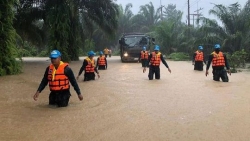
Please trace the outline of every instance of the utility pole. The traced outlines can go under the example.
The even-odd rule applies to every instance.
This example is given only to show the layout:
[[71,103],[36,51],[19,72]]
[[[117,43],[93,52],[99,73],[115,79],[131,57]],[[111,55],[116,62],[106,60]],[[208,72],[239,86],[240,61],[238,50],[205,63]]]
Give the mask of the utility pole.
[[200,15],[196,14],[189,14],[193,16],[193,19],[192,18],[193,22],[193,26],[194,28],[194,24],[195,18],[194,17],[197,16],[198,17]]
[[[198,13],[194,14],[189,14],[193,16],[193,20],[192,18],[193,22],[193,28],[195,24],[194,20],[195,22],[195,16],[197,16],[196,20],[199,20],[199,17],[202,15],[198,12],[204,8],[199,8],[201,9],[197,9],[196,11],[193,11]],[[197,25],[199,26],[199,22]]]
[[161,2],[161,0],[160,0],[160,4],[161,14],[160,16],[162,22],[163,19],[163,15],[162,8],[164,7]]
[[190,25],[190,0],[188,0],[188,28]]
[[[198,21],[201,15],[199,12],[201,10],[203,10],[203,8],[199,8],[201,9],[197,9],[197,10],[193,12],[197,12],[197,19]],[[199,22],[197,23],[198,25],[199,28]]]

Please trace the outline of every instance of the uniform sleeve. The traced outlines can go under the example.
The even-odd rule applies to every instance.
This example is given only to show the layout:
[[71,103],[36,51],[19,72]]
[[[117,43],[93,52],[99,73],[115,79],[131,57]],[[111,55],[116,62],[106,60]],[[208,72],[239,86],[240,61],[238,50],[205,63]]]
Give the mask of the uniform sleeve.
[[71,84],[74,88],[74,89],[79,96],[81,94],[80,89],[78,85],[73,72],[71,68],[67,66],[66,68],[65,66],[64,72],[65,74],[68,78]]
[[207,69],[208,71],[211,64],[213,57],[213,55],[209,55],[208,62],[206,67],[206,71]]
[[230,68],[227,58],[225,54],[222,55],[224,55],[225,65],[228,71]]
[[49,67],[47,67],[45,71],[44,76],[39,86],[37,91],[42,92],[43,89],[47,86],[48,82],[48,73]]
[[88,63],[86,59],[84,59],[82,66],[79,71],[78,75],[79,77],[82,73],[84,69],[85,70],[86,67]]
[[162,63],[167,67],[165,68],[169,68],[169,67],[167,63],[163,57],[162,53],[160,56]]

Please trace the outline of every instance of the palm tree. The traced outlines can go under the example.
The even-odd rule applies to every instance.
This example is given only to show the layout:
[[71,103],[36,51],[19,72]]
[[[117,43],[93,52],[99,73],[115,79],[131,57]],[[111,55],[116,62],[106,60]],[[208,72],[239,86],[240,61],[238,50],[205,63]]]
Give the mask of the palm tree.
[[[60,49],[64,55],[63,61],[78,60],[79,58],[79,48],[83,46],[86,35],[85,33],[86,29],[90,29],[96,25],[101,29],[108,35],[114,35],[115,31],[118,26],[117,20],[119,11],[118,10],[118,6],[111,0],[71,0],[21,0],[23,7],[19,8],[20,10],[17,11],[17,15],[16,26],[20,35],[24,35],[22,40],[26,40],[36,42],[40,39],[41,42],[47,34],[37,34],[44,30],[37,27],[34,23],[38,20],[42,20],[44,23],[43,27],[49,30],[45,30],[49,35],[49,49]],[[36,37],[33,41],[32,37]],[[34,3],[36,5],[34,8]]]
[[[17,5],[15,5],[15,10],[14,27],[16,30],[16,31],[22,40],[23,41],[27,41],[39,47],[40,51],[46,44],[47,42],[46,38],[47,40],[46,31],[47,33],[46,27],[44,23],[44,9],[43,7],[39,8],[37,7],[40,6],[40,3],[34,3],[34,1],[32,0],[19,0],[19,4]],[[22,46],[22,43],[18,45],[21,46]]]
[[131,32],[132,30],[132,21],[131,21],[134,15],[131,10],[132,4],[130,3],[126,5],[124,10],[121,4],[119,7],[119,11],[120,11],[119,15],[118,24],[119,25],[117,33],[120,35],[123,33],[127,32]]
[[244,12],[244,10],[241,10],[240,6],[238,3],[234,3],[227,7],[223,5],[215,5],[213,9],[209,11],[209,13],[215,15],[221,21],[222,25],[217,22],[217,21],[205,18],[202,18],[203,24],[202,28],[201,26],[201,30],[203,33],[204,31],[207,36],[205,36],[204,40],[211,40],[215,43],[221,43],[224,48],[225,51],[232,52],[239,50],[242,48],[242,44],[243,36],[248,34],[249,32],[248,27],[250,26],[246,23],[249,23],[249,18],[248,13]]
[[145,19],[145,25],[149,27],[155,25],[160,19],[160,9],[155,10],[154,6],[153,5],[151,1],[149,4],[144,5],[140,7],[140,11],[139,13],[143,15]]
[[[115,38],[116,31],[118,28],[118,24],[119,6],[112,1],[110,0],[105,0],[101,1],[95,0],[90,1],[88,0],[84,0],[80,2],[80,22],[82,30],[82,39],[85,40],[91,41],[94,39],[100,39],[94,44],[98,45],[105,40]],[[102,37],[106,37],[104,38],[96,38],[97,36]],[[98,46],[98,49],[100,49],[100,46]],[[106,45],[104,44],[103,44],[101,45]]]

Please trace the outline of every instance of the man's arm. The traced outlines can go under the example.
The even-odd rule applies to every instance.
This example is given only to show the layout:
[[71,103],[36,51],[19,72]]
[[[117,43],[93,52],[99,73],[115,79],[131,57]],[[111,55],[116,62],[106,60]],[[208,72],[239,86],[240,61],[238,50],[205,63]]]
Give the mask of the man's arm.
[[168,68],[169,68],[168,64],[167,63],[163,57],[162,53],[160,56],[160,57],[163,64]]
[[98,75],[99,73],[96,67],[95,66],[94,70]]
[[203,61],[206,65],[206,61],[204,53],[203,54]]
[[208,62],[206,67],[206,71],[207,69],[208,71],[213,58],[213,55],[209,55]]
[[99,64],[99,58],[98,56],[96,64],[96,68],[98,68]]
[[84,69],[85,71],[85,67],[89,64],[88,63],[86,59],[84,59],[83,64],[79,71],[78,75],[79,77],[82,73]]
[[79,87],[77,83],[73,72],[71,68],[67,66],[66,68],[65,66],[64,72],[65,74],[68,78],[71,84],[74,88],[74,89],[79,96],[81,93]]
[[108,66],[108,65],[106,57],[105,59],[106,65],[106,70]]
[[147,64],[149,66],[151,58],[152,58],[152,54],[150,54],[147,61],[148,61]]
[[37,91],[40,93],[40,91],[41,93],[43,89],[47,86],[48,82],[48,75],[49,67],[47,67],[45,71],[44,76],[39,86]]
[[222,55],[224,55],[225,65],[227,70],[230,70],[230,68],[227,58],[225,54]]
[[138,58],[138,61],[140,61],[141,57],[141,51]]

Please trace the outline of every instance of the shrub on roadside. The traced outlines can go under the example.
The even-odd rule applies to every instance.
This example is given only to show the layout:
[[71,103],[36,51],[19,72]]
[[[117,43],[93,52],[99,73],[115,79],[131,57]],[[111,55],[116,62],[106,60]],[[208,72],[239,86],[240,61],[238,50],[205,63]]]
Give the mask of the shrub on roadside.
[[242,50],[234,52],[233,54],[226,53],[228,61],[229,61],[229,64],[231,68],[232,73],[236,73],[237,71],[236,67],[237,68],[245,68],[246,66],[246,61],[248,58],[248,54],[243,48]]
[[172,53],[166,57],[168,58],[166,59],[170,59],[176,61],[185,61],[190,59],[190,57],[187,53],[181,52],[174,52],[176,53]]

